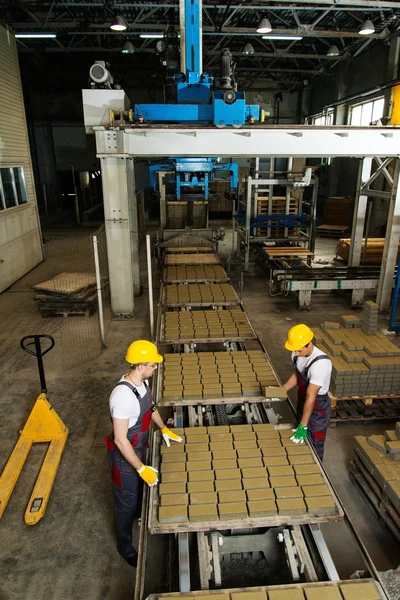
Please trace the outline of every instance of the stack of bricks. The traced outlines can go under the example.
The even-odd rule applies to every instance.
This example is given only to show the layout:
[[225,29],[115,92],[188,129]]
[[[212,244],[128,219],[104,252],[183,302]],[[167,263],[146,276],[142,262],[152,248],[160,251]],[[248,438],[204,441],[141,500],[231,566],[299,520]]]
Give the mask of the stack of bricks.
[[187,400],[248,397],[254,396],[261,397],[266,386],[280,386],[278,382],[266,355],[261,351],[210,352],[174,354],[165,354],[163,368],[163,400],[177,401],[182,399]]
[[362,322],[361,327],[362,331],[368,335],[375,335],[377,329],[378,323],[378,305],[374,302],[368,301],[364,303],[364,309],[362,317]]
[[250,339],[256,336],[249,322],[245,313],[239,308],[231,309],[204,310],[188,311],[184,310],[180,311],[168,312],[164,314],[164,341],[180,341],[216,339],[218,340],[229,339]]
[[293,435],[291,430],[278,430],[271,424],[199,427],[174,430],[183,437],[183,442],[169,447],[162,445],[160,451],[161,464],[152,465],[160,471],[159,501],[158,518],[160,524],[174,524],[190,522],[222,522],[241,519],[245,528],[249,519],[276,518],[294,516],[311,518],[337,516],[338,512],[334,499],[308,446],[294,444],[289,438]]
[[385,497],[388,498],[392,506],[397,513],[400,522],[400,422],[397,422],[394,430],[389,430],[385,431],[384,435],[373,435],[369,437],[359,436],[355,436],[354,443],[355,454],[362,464],[378,485]]
[[177,284],[168,284],[166,287],[166,301],[167,305],[205,304],[214,304],[230,302],[236,303],[239,302],[238,298],[231,284],[229,283],[210,283],[188,284],[179,283]]
[[380,585],[372,579],[356,579],[348,581],[322,582],[293,584],[252,588],[242,588],[234,590],[224,589],[210,590],[200,592],[192,591],[189,595],[177,594],[151,594],[147,600],[322,600],[382,600],[386,598]]
[[165,270],[165,281],[169,281],[173,282],[178,281],[191,281],[195,280],[204,281],[217,281],[222,280],[224,281],[229,280],[223,266],[217,265],[191,266],[187,265],[185,266],[168,266]]
[[347,326],[341,326],[340,323],[328,322],[324,323],[321,328],[313,328],[316,343],[319,348],[328,355],[332,362],[332,378],[330,392],[337,397],[399,394],[400,388],[400,349],[379,332],[374,334],[366,333],[360,328],[356,318],[342,317],[341,322],[346,322]]

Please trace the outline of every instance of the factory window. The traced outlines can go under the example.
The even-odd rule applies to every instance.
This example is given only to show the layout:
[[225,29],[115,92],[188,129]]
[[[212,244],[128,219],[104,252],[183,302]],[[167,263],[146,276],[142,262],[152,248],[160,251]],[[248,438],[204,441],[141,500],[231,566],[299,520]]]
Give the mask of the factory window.
[[351,108],[350,121],[350,125],[357,126],[368,126],[373,123],[374,123],[383,117],[384,105],[384,98],[382,97],[369,102],[366,102],[361,104],[353,105]]
[[22,205],[28,203],[24,172],[23,167],[8,167],[6,168],[0,168],[0,211]]
[[312,125],[321,126],[331,126],[333,123],[333,114],[334,114],[333,110],[328,110],[326,113],[322,113],[312,118]]

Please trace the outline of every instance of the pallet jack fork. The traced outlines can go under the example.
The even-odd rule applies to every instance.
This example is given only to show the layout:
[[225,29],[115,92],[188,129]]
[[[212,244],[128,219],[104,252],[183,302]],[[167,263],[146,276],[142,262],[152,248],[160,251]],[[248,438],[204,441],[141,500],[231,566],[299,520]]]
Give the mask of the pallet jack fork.
[[[42,357],[53,348],[55,341],[50,335],[32,335],[23,337],[20,343],[22,349],[33,355],[37,358],[42,393],[38,397],[11,455],[0,478],[0,520],[3,514],[20,475],[33,443],[50,443],[26,509],[24,518],[27,525],[34,525],[44,516],[68,436],[69,431],[47,399],[47,392]],[[42,337],[50,340],[50,346],[42,352],[41,341]],[[32,345],[36,346],[34,350],[28,347]]]

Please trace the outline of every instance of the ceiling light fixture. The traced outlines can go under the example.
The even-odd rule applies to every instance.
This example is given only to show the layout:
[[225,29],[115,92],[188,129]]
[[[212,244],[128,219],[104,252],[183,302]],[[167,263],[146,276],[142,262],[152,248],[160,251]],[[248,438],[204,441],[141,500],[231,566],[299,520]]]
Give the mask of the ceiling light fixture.
[[270,22],[267,18],[263,18],[260,23],[256,31],[258,33],[268,33],[272,31],[272,27]]
[[242,53],[245,55],[254,55],[255,53],[255,51],[253,45],[249,43],[247,43],[244,48]]
[[143,39],[160,39],[164,38],[164,34],[162,33],[142,33],[144,34],[139,34],[139,37]]
[[121,31],[125,31],[127,28],[127,24],[125,20],[122,16],[119,15],[115,17],[111,23],[110,28],[111,30],[120,32]]
[[327,56],[339,56],[339,50],[337,46],[336,45],[332,45],[329,49],[327,53]]
[[131,54],[135,53],[136,50],[134,46],[131,42],[127,41],[123,46],[121,52],[125,54]]
[[359,31],[360,36],[361,35],[370,35],[374,33],[375,32],[375,28],[373,23],[371,20],[367,19],[362,25]]
[[52,33],[16,33],[14,38],[22,39],[26,39],[33,38],[31,39],[38,38],[36,39],[43,38],[52,38],[50,39],[56,38],[56,34]]
[[292,35],[264,35],[263,34],[262,39],[271,40],[290,40],[294,41],[298,40],[302,40],[303,38],[302,36]]

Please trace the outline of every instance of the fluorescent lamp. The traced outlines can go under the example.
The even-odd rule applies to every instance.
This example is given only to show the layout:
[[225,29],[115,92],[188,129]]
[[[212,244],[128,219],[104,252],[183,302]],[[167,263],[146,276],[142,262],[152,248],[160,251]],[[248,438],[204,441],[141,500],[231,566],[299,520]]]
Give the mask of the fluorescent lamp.
[[302,40],[303,38],[302,36],[292,35],[264,35],[263,34],[262,39],[271,40],[294,40],[294,41],[298,40]]
[[114,18],[112,22],[111,21],[110,29],[114,31],[125,31],[127,28],[127,24],[124,18],[123,17],[118,15]]
[[339,56],[339,50],[337,46],[336,45],[332,45],[329,49],[327,53],[327,56]]
[[139,34],[139,37],[143,39],[160,39],[164,38],[164,34],[162,33],[142,33],[144,34]]
[[374,33],[375,32],[375,28],[373,23],[371,20],[367,19],[363,24],[360,29],[359,32],[360,35],[369,35]]
[[30,39],[38,38],[36,39],[43,38],[56,38],[56,34],[52,33],[16,33],[14,38],[23,39]]
[[247,43],[244,48],[242,53],[245,55],[254,55],[255,53],[254,47],[249,43]]
[[267,18],[263,18],[260,23],[256,31],[258,32],[256,33],[268,33],[272,31],[272,27],[270,22]]
[[125,54],[133,54],[136,50],[134,46],[131,42],[127,41],[123,46],[121,52]]

